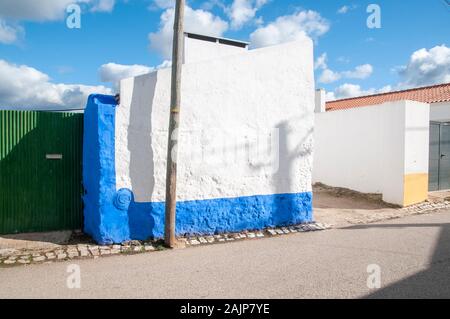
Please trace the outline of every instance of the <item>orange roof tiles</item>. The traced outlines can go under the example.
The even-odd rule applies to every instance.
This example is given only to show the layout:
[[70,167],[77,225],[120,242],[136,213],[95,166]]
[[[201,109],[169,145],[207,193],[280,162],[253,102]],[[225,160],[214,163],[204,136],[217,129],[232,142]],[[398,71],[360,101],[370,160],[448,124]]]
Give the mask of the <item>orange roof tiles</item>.
[[443,84],[400,91],[372,95],[331,101],[326,103],[326,110],[330,111],[346,109],[364,106],[381,104],[387,102],[403,100],[410,100],[428,103],[435,103],[439,102],[450,101],[450,82],[445,84]]

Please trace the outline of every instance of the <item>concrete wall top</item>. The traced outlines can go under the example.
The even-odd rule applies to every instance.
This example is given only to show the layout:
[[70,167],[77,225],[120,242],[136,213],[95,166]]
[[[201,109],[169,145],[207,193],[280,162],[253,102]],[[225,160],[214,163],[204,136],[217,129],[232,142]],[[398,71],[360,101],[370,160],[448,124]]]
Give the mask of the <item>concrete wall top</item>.
[[245,45],[242,43],[237,43],[234,46],[231,40],[218,39],[209,37],[203,37],[207,39],[207,40],[199,38],[193,37],[190,35],[186,34],[184,40],[184,48],[183,63],[191,63],[208,60],[214,59],[221,58],[231,55],[242,54],[248,51],[248,45],[244,47],[236,45]]

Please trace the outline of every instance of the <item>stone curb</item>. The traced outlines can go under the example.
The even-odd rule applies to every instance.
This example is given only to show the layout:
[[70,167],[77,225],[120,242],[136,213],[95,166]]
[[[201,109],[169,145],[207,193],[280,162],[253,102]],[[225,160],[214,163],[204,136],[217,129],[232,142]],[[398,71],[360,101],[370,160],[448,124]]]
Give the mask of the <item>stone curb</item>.
[[144,242],[127,242],[121,245],[103,245],[87,244],[65,245],[52,250],[38,251],[16,251],[12,254],[0,256],[0,266],[12,266],[22,264],[35,264],[50,263],[56,261],[62,261],[80,259],[98,258],[100,256],[108,256],[122,254],[134,254],[144,252],[157,251],[157,242],[152,243]]
[[450,209],[450,201],[446,201],[442,202],[426,202],[398,209],[389,214],[377,217],[377,216],[358,219],[348,219],[347,222],[351,224],[366,224],[395,219],[399,218],[436,212],[440,210],[446,209]]
[[[103,245],[87,244],[65,245],[52,250],[40,251],[16,251],[8,255],[0,256],[0,266],[9,266],[33,264],[51,263],[55,261],[61,261],[81,259],[95,259],[99,257],[109,256],[123,254],[138,254],[148,252],[152,252],[165,249],[159,241],[145,242],[133,240],[134,241],[125,242],[120,245]],[[186,247],[216,244],[220,243],[255,239],[278,236],[301,232],[317,231],[332,228],[328,225],[319,223],[308,223],[287,227],[265,229],[261,231],[233,233],[209,236],[201,236],[182,238],[178,239],[185,242]]]
[[206,236],[199,236],[189,237],[185,239],[187,247],[191,247],[204,245],[208,245],[222,243],[235,241],[250,240],[269,237],[273,237],[282,236],[295,233],[318,231],[329,229],[332,227],[330,225],[312,222],[314,223],[306,223],[288,227],[270,228],[260,231],[255,231],[253,232],[249,231],[237,233],[231,233],[218,235]]

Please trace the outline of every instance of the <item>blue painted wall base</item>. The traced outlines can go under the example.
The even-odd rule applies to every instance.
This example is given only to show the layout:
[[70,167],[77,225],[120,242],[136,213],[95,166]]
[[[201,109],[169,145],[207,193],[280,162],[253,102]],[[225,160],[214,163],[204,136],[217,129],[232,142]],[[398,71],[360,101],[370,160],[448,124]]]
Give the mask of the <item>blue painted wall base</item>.
[[[162,238],[164,234],[164,216],[165,206],[163,202],[143,203],[135,202],[132,192],[127,189],[116,190],[115,161],[115,113],[116,103],[114,97],[101,95],[91,95],[88,100],[84,118],[85,122],[83,161],[83,179],[85,190],[84,200],[85,206],[85,232],[89,234],[100,244],[120,243],[132,239],[143,240],[151,238]],[[309,191],[304,193],[262,195],[215,199],[185,201],[177,202],[176,235],[210,234],[262,229],[267,227],[284,226],[295,224],[312,220],[312,195]]]

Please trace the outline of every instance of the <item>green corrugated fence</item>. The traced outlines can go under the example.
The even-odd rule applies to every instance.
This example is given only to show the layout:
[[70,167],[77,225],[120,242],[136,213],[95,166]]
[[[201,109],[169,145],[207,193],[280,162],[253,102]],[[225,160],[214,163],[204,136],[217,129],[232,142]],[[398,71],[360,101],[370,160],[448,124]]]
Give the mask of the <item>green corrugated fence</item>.
[[0,111],[0,234],[73,229],[80,229],[82,225],[82,167],[83,114],[30,111]]

